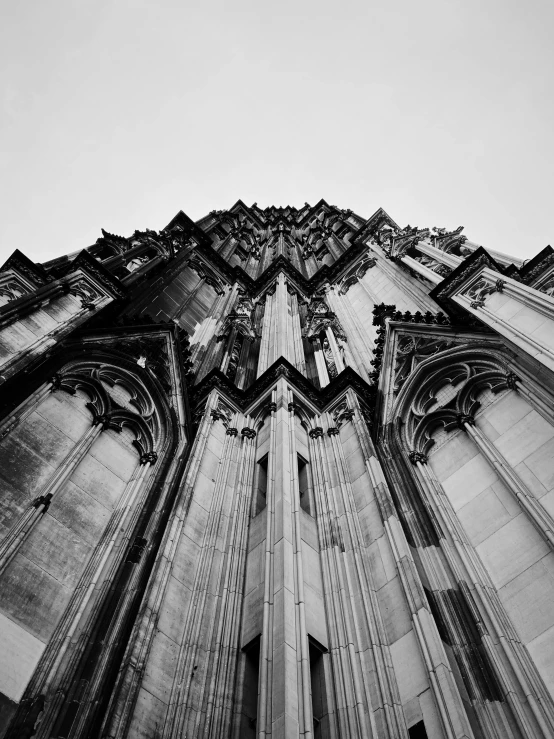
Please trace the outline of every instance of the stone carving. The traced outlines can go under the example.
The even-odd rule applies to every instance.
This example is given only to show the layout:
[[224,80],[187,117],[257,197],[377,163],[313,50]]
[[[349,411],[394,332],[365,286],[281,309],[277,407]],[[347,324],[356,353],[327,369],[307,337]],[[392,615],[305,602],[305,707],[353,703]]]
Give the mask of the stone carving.
[[411,451],[408,455],[409,459],[412,464],[416,465],[417,463],[426,464],[428,460],[427,455],[419,451]]
[[340,429],[341,425],[345,422],[351,420],[354,416],[354,410],[350,409],[348,405],[346,400],[345,400],[333,409],[331,412],[335,426]]
[[406,380],[421,362],[431,356],[439,353],[449,348],[454,345],[454,341],[442,338],[409,335],[399,336],[396,351],[396,357],[394,379],[394,391],[398,392]]
[[220,420],[223,422],[224,426],[228,427],[234,414],[234,412],[231,407],[227,405],[220,399],[218,402],[217,407],[211,411],[211,418],[215,421]]
[[517,384],[520,380],[520,379],[515,373],[511,372],[509,372],[506,376],[506,384],[509,389],[514,390],[514,391],[518,389]]
[[309,433],[310,438],[314,439],[319,438],[323,436],[323,428],[321,427],[314,427],[316,428],[310,430]]

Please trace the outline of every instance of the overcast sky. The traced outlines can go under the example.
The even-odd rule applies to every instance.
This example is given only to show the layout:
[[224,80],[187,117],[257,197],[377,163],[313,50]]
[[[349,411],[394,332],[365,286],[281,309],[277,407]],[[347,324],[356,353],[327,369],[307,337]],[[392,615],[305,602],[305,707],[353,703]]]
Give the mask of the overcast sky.
[[553,177],[554,2],[548,0],[358,0],[204,1],[33,0],[3,4],[0,37],[0,84],[1,184],[0,255],[3,261],[16,247],[38,262],[93,244],[101,229],[128,236],[137,228],[162,229],[180,208],[194,219],[237,202],[298,206],[321,199],[368,217],[381,206],[401,225],[465,227],[470,240],[527,259],[554,240]]

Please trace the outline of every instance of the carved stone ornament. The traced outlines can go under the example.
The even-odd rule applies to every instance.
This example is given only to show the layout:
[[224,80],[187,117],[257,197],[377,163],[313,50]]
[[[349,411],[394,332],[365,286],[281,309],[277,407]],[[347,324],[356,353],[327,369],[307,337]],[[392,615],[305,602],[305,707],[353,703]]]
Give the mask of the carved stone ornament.
[[211,411],[211,417],[214,421],[221,420],[226,427],[228,427],[231,421],[232,417],[234,413],[233,409],[224,403],[220,399],[216,408]]
[[321,427],[317,427],[315,428],[310,430],[309,433],[310,438],[315,439],[323,436],[323,428]]
[[355,414],[354,410],[350,409],[346,401],[344,401],[334,408],[331,412],[335,426],[340,429],[343,423],[348,421],[352,419]]
[[140,459],[140,463],[143,464],[149,463],[153,465],[157,462],[158,457],[157,453],[154,451],[150,451],[152,452],[147,452],[141,455]]
[[340,434],[339,433],[339,429],[336,427],[329,427],[328,431],[327,432],[328,436],[332,436]]
[[32,501],[32,507],[37,508],[44,506],[42,513],[46,513],[51,503],[53,495],[52,493],[47,493],[49,494],[39,496]]
[[408,335],[404,335],[399,337],[396,350],[394,382],[394,391],[398,392],[412,372],[416,369],[422,361],[449,348],[454,345],[454,341],[442,338]]
[[518,391],[517,383],[521,380],[515,373],[509,372],[506,376],[506,383],[507,387],[511,390]]
[[427,455],[422,452],[416,450],[409,452],[408,457],[411,463],[415,465],[419,462],[419,463],[424,464],[428,461]]
[[456,415],[456,420],[459,427],[463,429],[465,425],[469,425],[474,426],[475,422],[474,416],[467,414],[460,413]]
[[252,439],[256,437],[256,431],[253,429],[246,427],[244,427],[241,431],[241,435],[246,438],[248,439]]
[[238,432],[237,428],[233,427],[229,427],[226,431],[226,434],[234,437],[237,436]]
[[112,422],[110,416],[103,414],[94,416],[93,425],[97,426],[98,425],[102,425],[102,430],[106,430],[112,427]]

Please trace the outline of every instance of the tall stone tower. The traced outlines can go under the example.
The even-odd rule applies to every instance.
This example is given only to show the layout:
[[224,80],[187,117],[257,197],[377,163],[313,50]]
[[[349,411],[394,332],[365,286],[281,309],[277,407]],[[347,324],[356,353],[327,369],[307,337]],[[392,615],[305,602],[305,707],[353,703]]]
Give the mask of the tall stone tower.
[[0,737],[59,739],[552,739],[554,727],[554,252],[549,246],[527,263],[482,248],[456,229],[400,227],[381,209],[368,219],[327,204],[263,209],[238,202],[229,211],[215,211],[196,223],[180,211],[165,229],[120,237],[105,232],[91,248],[39,265],[16,251],[0,269]]

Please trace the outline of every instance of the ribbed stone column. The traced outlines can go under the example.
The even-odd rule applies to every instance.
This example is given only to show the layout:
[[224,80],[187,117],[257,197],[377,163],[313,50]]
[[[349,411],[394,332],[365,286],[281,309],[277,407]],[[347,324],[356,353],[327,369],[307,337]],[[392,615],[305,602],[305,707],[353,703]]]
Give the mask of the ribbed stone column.
[[513,469],[497,449],[475,424],[473,416],[461,414],[459,418],[459,425],[471,438],[477,447],[493,468],[498,476],[506,485],[512,493],[525,514],[552,548],[554,550],[554,521],[549,513],[527,488]]
[[[425,600],[410,549],[402,528],[380,463],[376,455],[366,427],[360,417],[360,412],[357,408],[353,418],[364,454],[366,466],[378,502],[385,531],[397,568],[405,598],[410,609],[413,629],[424,661],[430,684],[440,716],[445,737],[449,739],[473,739],[474,735],[468,720],[459,691],[435,623]],[[357,406],[357,401],[351,396],[352,405]]]
[[362,329],[359,318],[352,309],[349,299],[346,295],[339,295],[335,286],[327,292],[327,300],[332,310],[336,313],[348,336],[349,340],[348,346],[352,354],[352,366],[364,379],[368,380],[367,368],[372,358],[372,350],[371,345],[375,337]]
[[265,308],[263,317],[262,334],[258,363],[257,378],[267,369],[270,363],[270,353],[271,333],[273,328],[274,318],[273,314],[275,299],[275,294],[268,293],[265,297]]
[[275,293],[266,295],[266,303],[263,324],[257,375],[258,377],[270,366],[281,357],[285,358],[292,364],[302,370],[299,366],[299,360],[297,344],[300,337],[295,329],[294,320],[299,321],[296,309],[296,320],[294,314],[294,301],[292,307],[292,312],[289,308],[289,296],[286,277],[284,273],[280,273],[277,279]]
[[[546,739],[551,735],[550,726],[554,725],[554,714],[550,697],[546,692],[538,673],[513,626],[483,564],[471,544],[446,494],[428,462],[426,455],[413,450],[408,456],[412,464],[416,466],[425,496],[431,501],[441,524],[450,535],[451,546],[447,541],[443,542],[442,548],[448,562],[470,602],[474,602],[480,633],[505,695],[523,735],[535,739]],[[492,630],[490,635],[480,612],[485,613]],[[502,652],[511,669],[507,669],[498,652]],[[526,707],[528,708],[536,723],[530,720]],[[465,579],[469,580],[472,590],[466,586]]]
[[290,329],[288,317],[289,317],[288,302],[288,292],[286,278],[284,273],[280,273],[278,277],[275,296],[276,296],[276,316],[277,320],[275,323],[275,352],[273,357],[273,361],[282,356],[294,363],[294,357],[290,356],[289,347],[289,337]]
[[303,615],[302,578],[302,564],[299,541],[299,496],[294,456],[294,412],[289,410],[289,390],[285,379],[280,379],[272,395],[270,444],[268,464],[267,515],[263,625],[260,660],[260,677],[257,734],[258,739],[292,739],[301,735],[309,739],[312,735],[312,723],[309,680],[307,635]]
[[294,357],[294,365],[302,374],[306,375],[306,370],[304,353],[302,339],[298,300],[298,296],[294,293],[291,297],[292,331],[292,353]]

